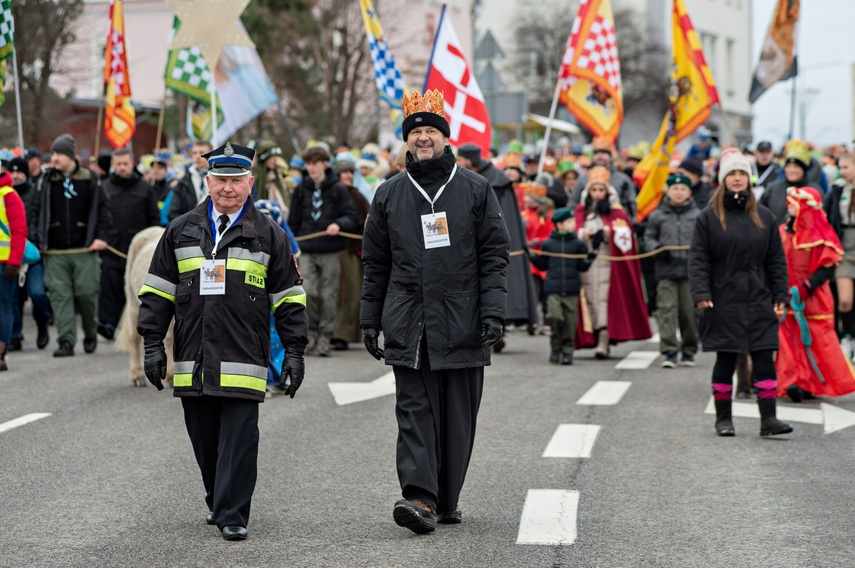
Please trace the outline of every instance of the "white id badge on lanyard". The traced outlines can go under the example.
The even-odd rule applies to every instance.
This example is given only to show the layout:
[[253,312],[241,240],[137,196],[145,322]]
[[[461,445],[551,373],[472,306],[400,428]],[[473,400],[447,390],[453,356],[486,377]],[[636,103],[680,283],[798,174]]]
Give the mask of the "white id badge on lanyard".
[[421,217],[423,233],[424,237],[425,249],[429,249],[450,246],[450,239],[446,214],[445,212],[438,212],[438,213],[422,215]]
[[200,295],[224,295],[225,291],[226,269],[225,260],[203,260],[201,264],[200,273]]

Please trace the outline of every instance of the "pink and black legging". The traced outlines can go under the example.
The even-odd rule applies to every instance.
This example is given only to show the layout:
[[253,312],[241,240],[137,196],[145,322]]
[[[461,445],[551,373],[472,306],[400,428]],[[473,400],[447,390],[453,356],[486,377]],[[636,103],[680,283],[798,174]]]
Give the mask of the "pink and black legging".
[[[753,385],[756,391],[758,399],[774,399],[777,395],[777,376],[773,358],[774,350],[759,350],[750,353],[753,364]],[[718,352],[712,375],[712,392],[715,400],[730,400],[733,388],[733,375],[735,371],[739,354],[727,352]]]

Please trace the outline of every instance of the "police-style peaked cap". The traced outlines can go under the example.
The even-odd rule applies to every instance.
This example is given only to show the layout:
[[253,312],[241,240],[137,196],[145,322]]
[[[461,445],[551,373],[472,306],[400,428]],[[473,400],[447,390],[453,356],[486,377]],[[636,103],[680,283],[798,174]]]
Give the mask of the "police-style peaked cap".
[[207,159],[209,166],[208,174],[219,176],[241,176],[250,174],[253,159],[255,155],[255,151],[251,148],[227,142],[226,144],[202,156]]

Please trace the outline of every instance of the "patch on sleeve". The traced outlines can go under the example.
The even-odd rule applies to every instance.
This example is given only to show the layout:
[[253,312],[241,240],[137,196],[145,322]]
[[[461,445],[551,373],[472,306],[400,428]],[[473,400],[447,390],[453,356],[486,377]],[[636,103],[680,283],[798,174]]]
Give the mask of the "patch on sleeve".
[[265,290],[265,280],[263,277],[247,272],[245,275],[245,284],[251,285]]

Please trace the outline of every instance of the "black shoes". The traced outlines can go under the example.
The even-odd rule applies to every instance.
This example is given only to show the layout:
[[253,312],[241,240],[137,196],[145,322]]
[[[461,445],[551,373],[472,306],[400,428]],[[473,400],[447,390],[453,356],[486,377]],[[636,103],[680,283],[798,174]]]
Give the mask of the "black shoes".
[[103,337],[108,340],[113,340],[115,333],[115,327],[110,324],[99,324],[97,328],[97,332]]
[[38,349],[44,349],[48,345],[50,338],[47,326],[39,327],[38,332],[37,342],[36,342]]
[[494,353],[499,353],[503,350],[505,346],[505,342],[503,338],[501,338],[493,344],[492,349]]
[[341,339],[336,338],[332,338],[330,341],[331,347],[333,351],[344,351],[349,349],[349,346],[347,342]]
[[779,420],[775,417],[771,417],[765,418],[761,421],[761,427],[760,436],[770,436],[791,433],[793,430],[792,426]]
[[560,353],[557,351],[552,351],[550,354],[549,358],[549,362],[552,363],[558,364],[560,361]]
[[426,534],[432,532],[436,529],[437,520],[435,514],[430,506],[419,499],[410,500],[402,499],[395,503],[393,511],[393,517],[396,524],[408,529],[417,534]]
[[87,354],[91,354],[96,350],[97,346],[97,336],[90,338],[85,338],[83,342],[84,350]]
[[462,521],[462,512],[458,509],[450,512],[444,513],[439,513],[437,516],[437,522],[443,524],[460,524]]
[[216,524],[216,522],[214,518],[214,515],[212,511],[209,511],[209,512],[206,517],[206,522],[208,525],[212,525]]
[[238,526],[225,526],[222,530],[222,535],[225,540],[233,541],[238,540],[245,540],[248,536],[246,528]]
[[573,355],[571,354],[563,354],[561,358],[561,365],[572,365],[573,363]]
[[12,338],[9,342],[7,348],[7,352],[22,351],[22,342],[21,338]]
[[723,437],[730,437],[735,436],[735,430],[732,421],[729,419],[724,419],[716,422],[715,426],[717,435]]
[[65,357],[74,355],[74,349],[71,343],[67,340],[59,340],[59,346],[53,353],[53,357]]

